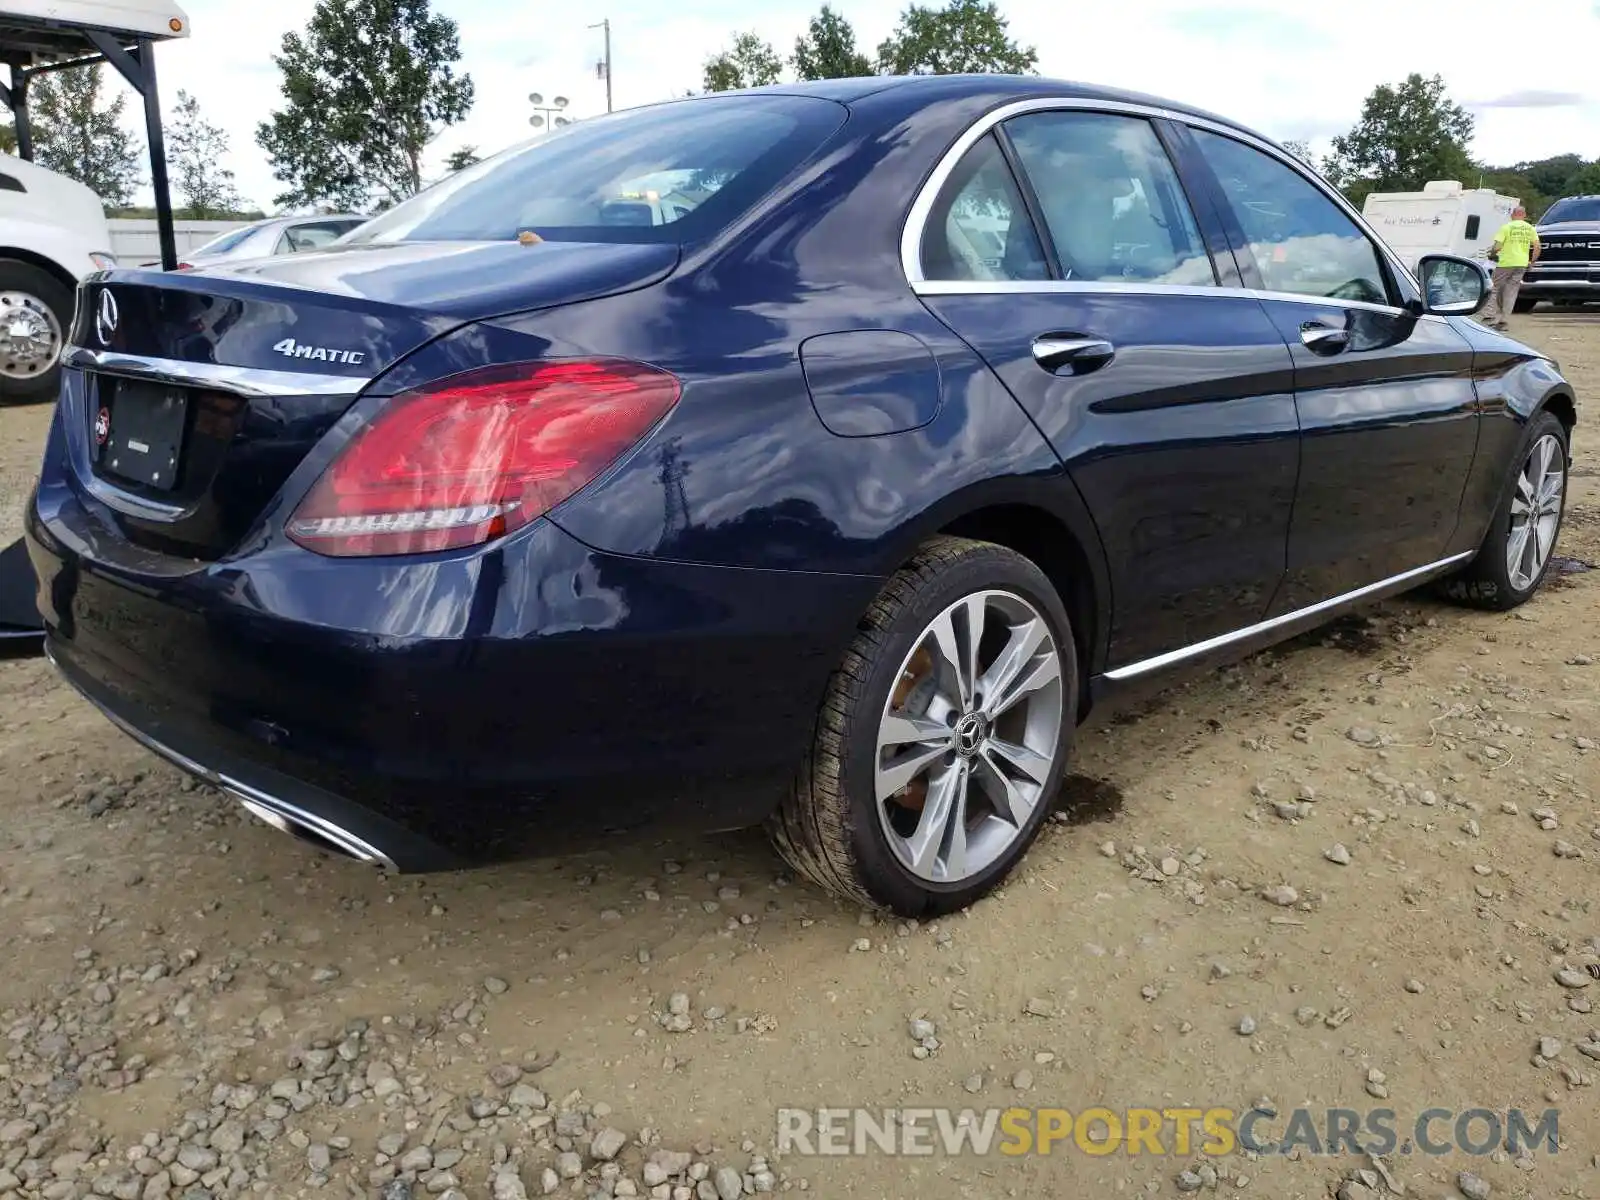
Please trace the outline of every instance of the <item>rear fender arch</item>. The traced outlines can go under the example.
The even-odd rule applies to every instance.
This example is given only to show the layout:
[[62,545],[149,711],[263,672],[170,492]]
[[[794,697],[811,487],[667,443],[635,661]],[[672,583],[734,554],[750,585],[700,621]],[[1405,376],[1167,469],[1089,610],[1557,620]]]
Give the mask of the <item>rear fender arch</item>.
[[[1034,560],[1055,585],[1075,623],[1083,686],[1103,669],[1108,646],[1113,599],[1104,547],[1091,513],[1067,473],[1059,468],[1045,475],[988,480],[942,498],[905,523],[886,544],[891,572],[912,558],[921,544],[937,534],[971,537],[1004,545]],[[1079,717],[1086,713],[1087,690]]]

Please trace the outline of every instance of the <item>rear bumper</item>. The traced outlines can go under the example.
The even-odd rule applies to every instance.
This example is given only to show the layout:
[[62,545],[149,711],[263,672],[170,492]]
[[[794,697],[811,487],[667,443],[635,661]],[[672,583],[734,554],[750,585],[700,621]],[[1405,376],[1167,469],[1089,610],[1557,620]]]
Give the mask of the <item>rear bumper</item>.
[[450,856],[439,847],[422,842],[407,831],[353,805],[341,798],[245,760],[236,759],[208,744],[197,744],[180,729],[167,730],[159,719],[115,698],[75,670],[63,667],[47,641],[45,655],[70,684],[117,727],[159,757],[222,791],[257,817],[276,828],[362,862],[396,871],[441,869],[451,865]]
[[705,567],[598,554],[545,521],[490,551],[417,560],[331,560],[283,545],[237,561],[201,564],[104,561],[120,551],[91,508],[69,491],[47,489],[29,509],[27,536],[50,653],[65,678],[135,739],[266,816],[347,854],[407,871],[429,871],[580,849],[645,826],[718,829],[757,824],[771,811],[808,746],[826,680],[880,582],[864,577]]

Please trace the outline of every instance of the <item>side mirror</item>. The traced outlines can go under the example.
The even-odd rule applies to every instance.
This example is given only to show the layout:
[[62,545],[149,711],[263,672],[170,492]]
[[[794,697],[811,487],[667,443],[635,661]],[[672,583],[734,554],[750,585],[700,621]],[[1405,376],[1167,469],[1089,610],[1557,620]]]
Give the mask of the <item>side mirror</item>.
[[1426,312],[1442,315],[1473,316],[1486,305],[1490,292],[1490,278],[1483,264],[1473,260],[1445,255],[1427,255],[1420,260],[1418,273],[1426,300]]

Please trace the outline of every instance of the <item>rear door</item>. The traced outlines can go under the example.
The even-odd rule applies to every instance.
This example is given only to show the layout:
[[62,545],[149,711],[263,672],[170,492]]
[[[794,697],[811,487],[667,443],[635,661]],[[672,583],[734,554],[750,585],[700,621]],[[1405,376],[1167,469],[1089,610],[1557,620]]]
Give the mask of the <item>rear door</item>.
[[1447,555],[1478,442],[1478,410],[1471,344],[1447,322],[1407,307],[1396,270],[1374,240],[1327,191],[1290,160],[1221,130],[1190,126],[1185,132],[1210,171],[1235,254],[1294,358],[1296,403],[1302,435],[1300,475],[1289,538],[1287,577],[1273,614],[1289,612],[1432,564]]
[[1135,108],[1052,104],[1013,106],[972,129],[914,210],[907,243],[908,274],[927,305],[986,359],[1053,444],[1095,520],[1108,557],[1113,596],[1107,668],[1135,667],[1253,623],[1263,615],[1282,577],[1298,461],[1298,440],[1289,352],[1257,299],[1243,290],[1214,214],[1190,202],[1151,116]]

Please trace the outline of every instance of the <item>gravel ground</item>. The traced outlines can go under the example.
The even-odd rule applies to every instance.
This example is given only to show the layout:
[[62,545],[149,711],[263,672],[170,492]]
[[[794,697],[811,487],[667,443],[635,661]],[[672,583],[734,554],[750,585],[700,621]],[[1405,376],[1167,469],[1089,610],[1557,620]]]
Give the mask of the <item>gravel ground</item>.
[[[605,853],[455,876],[393,879],[313,853],[248,820],[117,733],[34,660],[0,665],[0,1200],[228,1200],[256,1195],[519,1200],[542,1194],[711,1200],[776,1190],[874,1198],[1213,1194],[1297,1198],[1600,1196],[1600,1035],[1596,885],[1600,878],[1600,572],[1600,514],[1585,398],[1600,392],[1600,314],[1519,317],[1516,332],[1552,350],[1580,386],[1580,422],[1561,573],[1538,600],[1512,616],[1470,613],[1412,596],[1195,682],[1087,733],[1058,818],[1004,890],[958,918],[920,927],[850,910],[790,878],[758,834],[618,845]],[[778,1106],[1219,1106],[1241,1111],[1262,1100],[1275,1109],[1390,1106],[1407,1120],[1428,1107],[1561,1109],[1561,1153],[1513,1156],[1140,1155],[779,1157],[774,1146]],[[0,409],[0,541],[13,536],[48,414]]]

